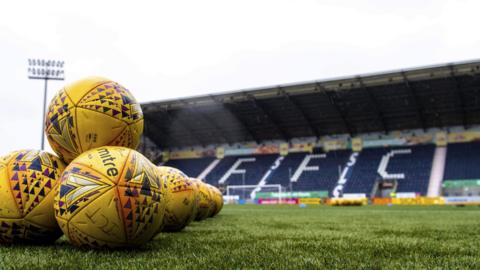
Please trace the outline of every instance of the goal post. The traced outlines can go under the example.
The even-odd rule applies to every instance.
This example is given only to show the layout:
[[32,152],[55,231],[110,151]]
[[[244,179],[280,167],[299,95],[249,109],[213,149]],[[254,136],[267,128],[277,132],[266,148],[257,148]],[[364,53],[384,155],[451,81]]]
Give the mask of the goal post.
[[264,191],[266,190],[272,192],[276,192],[278,195],[278,202],[280,203],[282,196],[282,186],[279,184],[268,184],[264,185],[230,185],[226,186],[226,196],[237,196],[241,199],[248,201],[254,201],[257,192]]

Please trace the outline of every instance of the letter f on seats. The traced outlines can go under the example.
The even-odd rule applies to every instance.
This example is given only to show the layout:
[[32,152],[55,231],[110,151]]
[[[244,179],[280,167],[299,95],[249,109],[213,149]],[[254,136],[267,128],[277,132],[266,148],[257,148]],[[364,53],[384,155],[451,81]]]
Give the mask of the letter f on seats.
[[246,173],[246,170],[244,169],[236,169],[244,162],[255,162],[256,160],[256,158],[239,158],[233,165],[218,182],[219,184],[223,184],[232,174],[242,174]]

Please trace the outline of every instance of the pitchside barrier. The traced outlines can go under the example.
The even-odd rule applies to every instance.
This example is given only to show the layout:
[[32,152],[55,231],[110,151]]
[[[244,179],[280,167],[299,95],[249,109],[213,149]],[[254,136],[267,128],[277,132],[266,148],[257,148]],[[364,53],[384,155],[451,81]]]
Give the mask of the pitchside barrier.
[[307,191],[305,192],[258,192],[255,194],[256,202],[259,204],[273,204],[277,203],[284,204],[322,204],[322,198],[328,198],[328,191]]
[[445,199],[444,197],[414,197],[412,198],[372,198],[371,200],[371,204],[374,205],[444,205],[446,204]]
[[327,200],[325,204],[337,206],[348,205],[368,205],[369,203],[372,205],[426,205],[424,206],[431,205],[445,205],[446,203],[445,198],[441,197],[417,197],[413,198],[372,198],[369,202],[369,198],[332,198]]
[[372,198],[371,203],[373,205],[388,205],[392,204],[392,202],[391,198],[375,197],[376,198]]
[[426,206],[437,205],[443,205],[447,204],[452,205],[480,205],[480,197],[477,197],[477,200],[467,198],[455,197],[455,199],[451,199],[442,197],[426,197],[404,198],[373,198],[370,200],[365,197],[363,198],[284,198],[280,199],[272,198],[259,198],[256,202],[259,204],[315,204],[319,205],[320,204],[336,206],[343,206],[356,205],[361,206],[370,204],[373,205],[422,205]]
[[323,203],[322,198],[299,198],[298,201],[299,204],[305,204],[314,205],[318,205]]
[[445,202],[445,204],[450,205],[456,205],[460,206],[471,205],[480,205],[480,197],[478,196],[474,196],[470,197],[446,197],[444,198]]
[[[371,205],[421,205],[425,206],[442,205],[457,205],[461,206],[466,205],[480,205],[480,197],[420,197],[422,196],[406,198],[384,198],[377,197],[369,199],[366,197],[357,197],[329,198],[324,196],[320,197],[301,197],[303,196],[307,196],[307,193],[297,192],[259,192],[255,198],[248,202],[259,204],[290,204],[313,205],[324,205],[341,206],[356,205],[361,206],[370,204]],[[236,195],[226,195],[223,202],[232,204],[239,203],[241,200],[240,196]],[[308,195],[324,195],[324,193],[317,192],[313,192]],[[295,197],[291,195],[300,195],[300,197]]]
[[365,198],[358,197],[356,198],[332,198],[326,202],[328,203],[326,204],[333,206],[359,206],[368,205],[368,198],[364,197]]
[[417,197],[415,198],[392,198],[391,200],[393,205],[444,205],[445,201],[443,197]]

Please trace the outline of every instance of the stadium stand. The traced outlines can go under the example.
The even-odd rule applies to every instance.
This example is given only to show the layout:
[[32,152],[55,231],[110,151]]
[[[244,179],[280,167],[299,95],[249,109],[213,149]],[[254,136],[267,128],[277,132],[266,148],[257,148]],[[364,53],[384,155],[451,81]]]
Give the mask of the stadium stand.
[[415,129],[441,128],[455,126],[467,127],[480,124],[480,101],[478,97],[480,89],[480,62],[472,61],[421,68],[402,70],[369,75],[283,85],[175,100],[171,100],[142,104],[145,120],[145,134],[159,150],[181,147],[217,145],[251,141],[260,144],[264,141],[273,140],[289,141],[295,138],[310,137],[319,138],[326,135],[345,134],[352,136],[365,133]]
[[[430,144],[404,147],[367,148],[361,152],[352,168],[352,172],[344,188],[344,193],[362,193],[370,195],[376,181],[384,179],[397,180],[397,192],[414,192],[425,195],[428,188],[428,182],[432,165],[433,154],[435,146]],[[341,170],[345,167],[352,150],[338,150],[325,153],[318,151],[314,153],[296,153],[288,154],[266,180],[266,184],[279,184],[285,187],[291,187],[295,191],[327,191],[331,193],[339,178]],[[254,185],[258,183],[272,165],[279,155],[232,156],[223,158],[219,163],[206,177],[207,182],[216,185],[220,184],[227,185]],[[197,159],[171,160],[165,164],[169,166],[176,166],[190,175],[198,175],[214,158],[200,158]],[[242,178],[243,171],[245,175],[244,182]],[[383,163],[385,167],[380,173]],[[388,156],[388,160],[384,159]]]
[[468,143],[459,143],[449,144],[447,150],[447,156],[445,168],[444,179],[453,181],[462,180],[473,180],[480,179],[480,142],[472,142]]
[[[344,193],[361,193],[370,194],[376,181],[384,179],[389,179],[396,180],[398,184],[396,192],[416,192],[425,195],[427,191],[429,178],[432,164],[434,145],[419,145],[421,146],[398,147],[376,148],[365,149],[361,151],[358,160],[353,169],[352,177],[345,186]],[[394,158],[392,157],[385,168],[386,175],[382,176],[378,171],[382,162],[382,158],[395,150],[407,150],[400,154],[396,154]]]
[[422,195],[426,195],[428,189],[429,179],[432,167],[432,163],[435,146],[430,144],[428,145],[420,145],[408,148],[412,150],[411,155],[397,155],[388,165],[388,172],[394,174],[400,173],[405,175],[405,178],[398,180],[398,186],[396,190],[397,193],[402,192],[414,192],[419,193]]
[[196,177],[202,173],[203,171],[214,159],[213,157],[204,157],[206,158],[188,159],[175,159],[169,160],[165,163],[162,165],[167,166],[168,166],[176,168],[182,171],[188,175],[192,177]]
[[[280,184],[286,187],[290,185],[289,180],[292,179],[292,188],[296,191],[332,191],[339,178],[339,172],[346,162],[351,152],[350,150],[339,150],[326,153],[315,151],[314,154],[300,153],[295,153],[287,155],[281,164],[272,174],[267,181],[268,184]],[[308,156],[313,157],[308,160],[308,163],[304,164],[306,166],[311,169],[305,169],[301,167],[302,162],[305,161]]]
[[[366,75],[282,85],[211,95],[141,104],[146,119],[142,151],[159,160],[163,151],[179,151],[190,148],[198,158],[182,160],[178,159],[167,161],[165,165],[177,167],[192,176],[199,176],[208,166],[211,170],[205,176],[206,182],[216,185],[258,184],[277,159],[278,164],[262,183],[277,184],[299,191],[310,190],[327,190],[332,197],[334,189],[344,194],[363,193],[369,196],[378,182],[384,180],[396,180],[396,192],[426,194],[428,190],[436,144],[442,147],[448,144],[445,167],[434,171],[445,172],[437,178],[438,187],[441,180],[480,179],[480,173],[478,152],[480,143],[453,143],[457,139],[446,136],[453,128],[462,131],[478,130],[480,121],[480,61],[472,61]],[[291,148],[293,140],[310,139],[316,147],[324,147],[308,153],[296,150],[281,158],[280,144],[288,144]],[[353,139],[378,136],[379,143],[361,146],[353,156]],[[428,134],[430,139],[400,139],[398,134],[404,132]],[[330,140],[342,140],[347,143],[330,150],[324,142]],[[443,143],[435,140],[438,132],[445,132]],[[216,156],[217,147],[226,151],[220,157]],[[307,170],[297,170],[310,155],[304,166]],[[271,149],[262,149],[266,145],[276,145]],[[256,150],[242,152],[242,148]],[[245,173],[243,180],[242,169]]]
[[271,174],[267,180],[267,184],[279,184],[285,187],[290,187],[290,180],[293,175],[300,164],[306,155],[306,153],[292,153],[284,157],[280,166]]
[[[279,155],[274,154],[272,155],[240,156],[235,156],[225,157],[206,177],[206,181],[211,184],[216,185],[220,184],[227,185],[256,185],[261,179]],[[244,177],[242,172],[245,172]]]
[[237,159],[237,157],[231,156],[230,157],[226,157],[222,159],[212,171],[206,176],[204,180],[209,183],[217,186],[219,185],[219,181],[232,166],[233,166]]

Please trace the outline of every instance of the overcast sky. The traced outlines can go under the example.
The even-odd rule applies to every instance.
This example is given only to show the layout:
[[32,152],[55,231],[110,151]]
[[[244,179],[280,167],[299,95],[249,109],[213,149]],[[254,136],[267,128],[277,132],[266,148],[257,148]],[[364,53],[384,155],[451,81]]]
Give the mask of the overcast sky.
[[480,38],[478,34],[480,1],[382,1],[279,1],[244,0],[232,1],[56,1],[45,0],[41,1],[3,1],[0,5],[0,99],[0,153],[23,148],[40,148],[40,140],[43,87],[43,81],[28,81],[27,76],[27,59],[33,57],[61,59],[66,61],[66,82],[50,82],[48,100],[66,83],[91,75],[107,76],[129,88],[140,102],[144,102],[224,91],[372,72],[480,58]]

